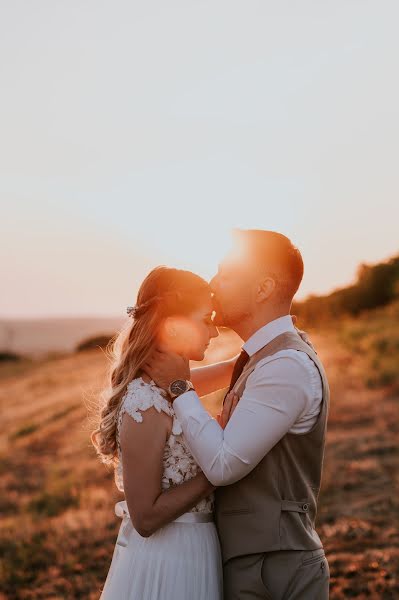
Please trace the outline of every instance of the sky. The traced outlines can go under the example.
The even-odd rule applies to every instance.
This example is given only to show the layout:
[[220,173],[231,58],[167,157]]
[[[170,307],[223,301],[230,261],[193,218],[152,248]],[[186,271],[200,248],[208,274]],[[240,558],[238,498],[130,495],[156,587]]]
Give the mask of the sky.
[[233,227],[277,230],[288,236],[302,251],[306,270],[298,300],[311,293],[322,294],[353,282],[359,264],[377,262],[399,253],[399,112],[399,38],[397,31],[399,4],[396,0],[257,1],[187,0],[182,1],[62,0],[0,0],[0,194],[1,208],[0,317],[30,317],[91,315],[118,316],[134,303],[138,286],[151,267],[161,264],[190,269],[211,278],[228,245]]

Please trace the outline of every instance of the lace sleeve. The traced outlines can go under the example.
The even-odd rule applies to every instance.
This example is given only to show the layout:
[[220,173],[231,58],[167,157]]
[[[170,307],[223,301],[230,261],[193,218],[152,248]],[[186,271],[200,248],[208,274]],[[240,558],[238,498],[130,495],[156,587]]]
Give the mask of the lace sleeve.
[[179,446],[176,440],[175,436],[182,433],[182,429],[177,419],[172,406],[168,401],[163,392],[154,382],[146,383],[141,377],[133,380],[128,384],[126,392],[122,399],[118,415],[116,436],[118,457],[115,467],[114,475],[117,488],[122,492],[124,491],[123,476],[122,451],[120,444],[120,432],[123,416],[127,412],[136,422],[140,423],[144,420],[142,413],[153,406],[158,412],[162,411],[173,418],[172,431],[168,439],[168,443],[170,448],[174,445]]
[[136,422],[143,422],[142,412],[152,407],[154,407],[158,412],[162,411],[172,417],[174,416],[173,410],[167,399],[163,396],[161,390],[153,383],[146,383],[140,377],[132,381],[128,384],[127,389],[122,401],[118,416],[118,435],[121,426],[123,415],[126,411]]

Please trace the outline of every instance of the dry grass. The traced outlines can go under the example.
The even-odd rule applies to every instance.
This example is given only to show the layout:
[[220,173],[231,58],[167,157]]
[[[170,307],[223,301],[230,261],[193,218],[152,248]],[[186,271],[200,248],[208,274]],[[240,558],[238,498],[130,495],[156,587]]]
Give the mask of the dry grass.
[[379,388],[383,386],[391,386],[393,391],[399,392],[399,300],[386,307],[363,313],[356,319],[345,319],[340,326],[339,335],[343,345],[358,356],[365,385],[370,388]]
[[[97,460],[89,441],[89,425],[87,419],[87,402],[101,385],[106,365],[104,356],[99,350],[50,360],[11,367],[1,373],[0,493],[1,533],[0,599],[97,599],[110,562],[119,521],[114,515],[113,506],[120,497],[113,484],[113,476]],[[327,367],[333,391],[323,487],[319,515],[319,529],[327,550],[332,575],[331,598],[399,598],[398,469],[398,396],[389,388],[369,389],[363,382],[363,358],[339,343],[330,333],[315,339]],[[217,342],[212,349],[211,359],[222,358],[227,349]],[[237,340],[232,335],[226,339],[230,355],[237,350]]]
[[364,385],[363,360],[340,345],[334,336],[314,337],[327,369],[332,390],[331,409],[329,421],[324,475],[319,507],[318,521],[320,534],[326,548],[331,571],[331,599],[353,598],[392,599],[399,597],[399,449],[397,444],[399,429],[399,399],[390,386],[371,390]]

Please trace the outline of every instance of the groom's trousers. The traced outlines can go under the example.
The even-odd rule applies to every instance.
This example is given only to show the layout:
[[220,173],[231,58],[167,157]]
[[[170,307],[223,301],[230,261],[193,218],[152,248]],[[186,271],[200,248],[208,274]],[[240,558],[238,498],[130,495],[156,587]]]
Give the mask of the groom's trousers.
[[305,551],[299,550],[278,551],[235,557],[227,561],[224,566],[224,600],[327,600],[329,596],[329,582],[330,576],[329,567],[323,548],[322,549]]

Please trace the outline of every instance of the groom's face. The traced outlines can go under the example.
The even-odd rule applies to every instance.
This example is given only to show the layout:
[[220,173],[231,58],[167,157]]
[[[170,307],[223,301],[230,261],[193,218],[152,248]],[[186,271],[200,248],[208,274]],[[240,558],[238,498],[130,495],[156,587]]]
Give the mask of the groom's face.
[[210,283],[214,296],[214,307],[216,314],[214,321],[215,325],[234,328],[235,324],[240,322],[252,314],[254,294],[256,287],[257,280],[250,262],[242,256],[238,256],[234,254],[230,254],[219,264],[218,271]]

